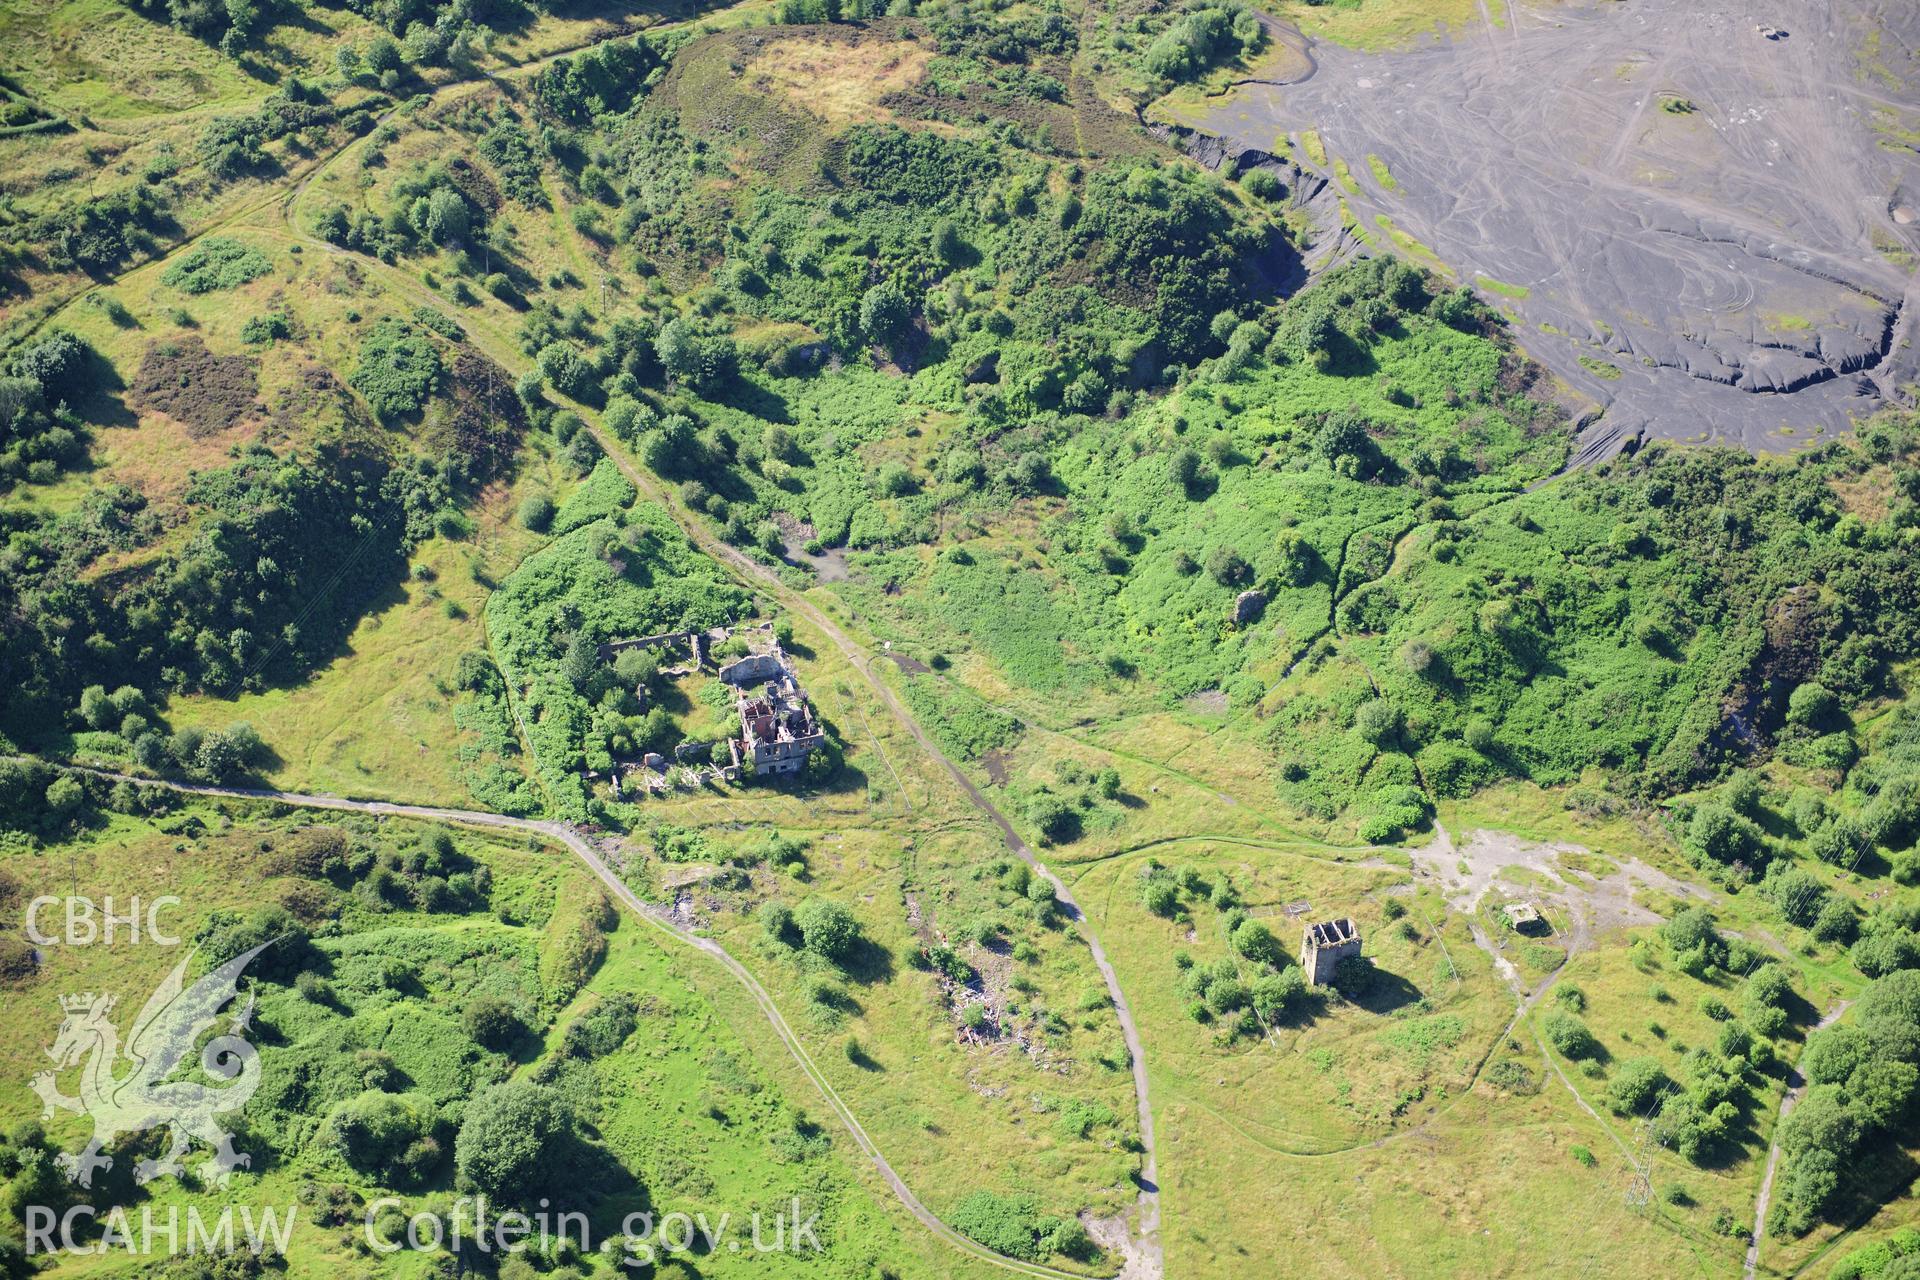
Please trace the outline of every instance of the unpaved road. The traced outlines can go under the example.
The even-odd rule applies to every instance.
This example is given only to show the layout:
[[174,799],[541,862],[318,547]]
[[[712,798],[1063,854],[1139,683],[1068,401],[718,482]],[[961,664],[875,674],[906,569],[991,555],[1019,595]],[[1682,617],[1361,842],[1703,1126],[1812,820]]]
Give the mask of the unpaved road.
[[[1804,1094],[1807,1082],[1797,1066],[1790,1072],[1774,1128],[1763,1179],[1756,1203],[1754,1225],[1745,1257],[1744,1280],[1754,1280],[1780,1151],[1779,1140],[1780,1127]],[[1813,1030],[1817,1031],[1832,1026],[1844,1013],[1851,1003],[1843,1001],[1823,1016]]]
[[178,783],[75,765],[55,767],[104,779],[198,796],[269,802],[299,807],[433,821],[527,832],[566,845],[617,900],[648,925],[697,950],[720,964],[747,990],[786,1048],[903,1206],[944,1243],[979,1260],[1013,1272],[1049,1280],[1085,1280],[1085,1276],[1005,1257],[956,1232],[924,1205],[891,1166],[783,1018],[767,991],[750,972],[714,940],[695,934],[662,909],[639,898],[607,864],[597,848],[586,837],[565,824],[476,811],[260,789]]
[[[1383,216],[1514,316],[1515,337],[1567,384],[1605,409],[1581,440],[1583,458],[1601,457],[1640,433],[1775,451],[1848,426],[1851,416],[1882,407],[1920,379],[1920,282],[1920,7],[1907,0],[1519,0],[1503,28],[1490,22],[1406,51],[1373,54],[1317,44],[1304,82],[1241,84],[1197,126],[1254,163],[1287,144],[1305,176],[1282,170],[1322,230],[1311,263],[1387,247]],[[1297,138],[1317,129],[1331,163],[1314,166]],[[1373,246],[1340,227],[1343,203]],[[1217,162],[1221,147],[1201,143],[1195,153]],[[1783,39],[1765,39],[1756,24],[1786,29]],[[1385,164],[1391,180],[1378,179],[1370,157]]]

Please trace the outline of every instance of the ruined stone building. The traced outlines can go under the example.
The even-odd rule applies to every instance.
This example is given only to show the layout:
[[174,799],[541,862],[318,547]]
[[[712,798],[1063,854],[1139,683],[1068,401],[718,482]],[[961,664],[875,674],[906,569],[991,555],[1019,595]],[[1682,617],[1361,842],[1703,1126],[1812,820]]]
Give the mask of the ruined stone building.
[[1309,985],[1329,985],[1333,980],[1341,960],[1360,957],[1362,944],[1357,924],[1351,917],[1309,924],[1304,930],[1300,961]]
[[719,679],[736,687],[741,736],[728,743],[736,768],[750,769],[755,776],[798,772],[809,754],[824,743],[824,737],[788,659],[776,642],[768,651],[750,654],[720,669]]

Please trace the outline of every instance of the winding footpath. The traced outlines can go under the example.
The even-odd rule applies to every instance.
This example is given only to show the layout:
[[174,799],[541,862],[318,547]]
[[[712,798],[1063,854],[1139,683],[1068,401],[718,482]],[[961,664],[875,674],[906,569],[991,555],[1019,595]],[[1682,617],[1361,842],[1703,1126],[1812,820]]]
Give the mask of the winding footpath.
[[641,899],[612,869],[589,839],[566,824],[485,812],[262,789],[181,783],[85,766],[7,756],[14,763],[42,762],[58,769],[115,782],[158,788],[181,794],[430,821],[523,832],[562,844],[573,853],[616,899],[649,926],[717,962],[746,989],[802,1071],[812,1083],[896,1197],[916,1219],[945,1244],[980,1261],[1041,1280],[1088,1280],[1084,1275],[1010,1258],[988,1249],[949,1226],[920,1201],[870,1137],[777,1008],[769,993],[748,969],[713,939],[693,933],[656,905]]

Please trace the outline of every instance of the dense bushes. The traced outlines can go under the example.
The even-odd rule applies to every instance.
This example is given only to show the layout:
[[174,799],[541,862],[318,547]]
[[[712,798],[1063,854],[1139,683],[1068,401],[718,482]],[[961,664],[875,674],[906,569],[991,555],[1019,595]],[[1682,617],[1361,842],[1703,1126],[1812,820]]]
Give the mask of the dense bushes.
[[[608,769],[616,753],[624,757],[655,747],[660,725],[638,706],[631,686],[621,686],[598,654],[598,645],[617,639],[730,622],[745,610],[745,595],[722,582],[714,565],[700,556],[664,513],[648,505],[625,510],[617,506],[604,511],[581,510],[584,521],[529,557],[487,601],[488,631],[534,748],[536,760],[562,812],[579,819],[589,806],[580,778],[580,768]],[[623,507],[633,491],[609,462],[590,480]],[[566,654],[577,646],[585,658],[583,670],[568,672]],[[575,517],[571,503],[554,518],[565,529]]]
[[954,1227],[972,1239],[1005,1256],[1035,1262],[1054,1254],[1085,1260],[1099,1255],[1078,1220],[1040,1215],[1037,1199],[1028,1195],[1001,1195],[985,1190],[977,1190],[960,1199],[947,1217]]
[[441,387],[444,369],[439,348],[434,339],[409,322],[388,317],[375,324],[361,342],[358,365],[349,380],[383,420],[417,414]]
[[461,1183],[504,1204],[531,1206],[540,1197],[562,1191],[561,1181],[575,1158],[576,1122],[573,1109],[559,1089],[521,1079],[493,1087],[477,1097],[466,1107],[455,1144],[456,1167]]
[[1189,9],[1157,36],[1146,48],[1142,60],[1147,71],[1165,80],[1176,82],[1190,80],[1218,62],[1258,50],[1265,35],[1253,11],[1235,6],[1209,6]]
[[1769,1231],[1802,1235],[1839,1202],[1850,1172],[1860,1168],[1859,1150],[1867,1141],[1890,1137],[1900,1141],[1906,1133],[1908,1107],[1920,1085],[1920,972],[1908,970],[1882,977],[1869,984],[1854,1007],[1849,1024],[1818,1031],[1809,1040],[1802,1067],[1810,1083],[1807,1094],[1781,1124],[1778,1138],[1784,1158],[1779,1196],[1768,1222]]
[[63,331],[56,331],[20,349],[12,359],[10,376],[0,377],[0,478],[46,484],[84,458],[88,433],[85,424],[65,404],[84,390],[90,366],[96,357],[86,342]]
[[[196,520],[184,541],[112,585],[78,580],[66,566],[113,540],[112,525],[95,532],[63,520],[15,537],[0,593],[18,599],[7,629],[4,727],[29,739],[57,724],[89,684],[132,685],[156,695],[191,689],[248,690],[307,670],[331,652],[374,594],[398,578],[412,536],[407,513],[413,495],[434,490],[426,476],[390,473],[383,462],[351,451],[327,450],[303,459],[283,457],[256,445],[230,467],[193,476],[183,498]],[[91,519],[129,521],[139,508],[92,508]]]
[[245,244],[229,238],[216,236],[201,239],[167,269],[162,278],[166,284],[190,294],[199,294],[238,287],[267,273],[272,268],[265,255]]

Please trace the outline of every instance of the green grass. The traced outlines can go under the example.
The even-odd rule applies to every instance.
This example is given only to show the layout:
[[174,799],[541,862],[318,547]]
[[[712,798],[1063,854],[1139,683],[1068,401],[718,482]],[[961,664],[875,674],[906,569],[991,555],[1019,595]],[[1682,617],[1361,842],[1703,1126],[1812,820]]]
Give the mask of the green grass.
[[1526,286],[1513,284],[1482,275],[1476,275],[1475,282],[1480,288],[1514,300],[1523,300],[1530,296],[1531,289]]
[[[331,993],[327,1003],[305,999],[282,979],[256,983],[256,1036],[264,1073],[239,1142],[256,1160],[228,1195],[192,1191],[163,1178],[138,1198],[163,1219],[170,1205],[212,1212],[228,1197],[253,1205],[302,1203],[286,1257],[294,1274],[364,1266],[358,1218],[333,1229],[315,1224],[306,1187],[331,1187],[371,1200],[390,1189],[343,1164],[317,1123],[336,1100],[358,1090],[354,1051],[378,1048],[403,1086],[432,1108],[458,1103],[489,1080],[557,1072],[568,1091],[594,1107],[588,1137],[608,1158],[590,1216],[597,1239],[612,1234],[641,1195],[659,1211],[733,1215],[744,1234],[750,1213],[800,1200],[819,1212],[823,1257],[740,1257],[724,1249],[700,1261],[705,1274],[810,1274],[822,1264],[864,1267],[869,1259],[969,1276],[981,1273],[909,1219],[855,1148],[830,1126],[796,1144],[796,1119],[824,1110],[785,1054],[757,1053],[766,1032],[762,1016],[730,977],[627,916],[612,926],[605,956],[578,995],[553,1003],[538,974],[535,954],[562,919],[555,906],[591,883],[565,852],[456,832],[458,848],[492,870],[492,910],[463,914],[369,911],[353,893],[262,871],[273,850],[295,847],[310,816],[227,815],[205,806],[188,811],[208,825],[203,835],[170,835],[122,818],[60,850],[89,864],[78,881],[33,859],[6,857],[3,867],[32,888],[85,893],[172,890],[184,899],[168,926],[188,935],[216,909],[246,910],[299,884],[346,907],[340,929],[316,945]],[[118,992],[131,1009],[184,952],[123,944],[58,950],[38,984]],[[0,1109],[8,1124],[38,1116],[40,1103],[24,1088],[41,1044],[50,1042],[61,1013],[52,998],[24,1000],[16,1012]],[[559,1049],[563,1027],[608,1001],[632,995],[637,1004],[636,1030],[598,1059],[570,1062]],[[461,1030],[459,1009],[480,995],[507,1000],[535,1030],[513,1057],[481,1050]],[[431,828],[351,817],[337,824],[356,842],[411,841]],[[452,1194],[450,1166],[424,1184],[397,1190],[409,1211]],[[77,1147],[83,1127],[66,1119],[49,1127],[54,1142]],[[414,1259],[400,1254],[381,1274],[413,1274]],[[410,976],[397,990],[381,975],[398,962]]]

